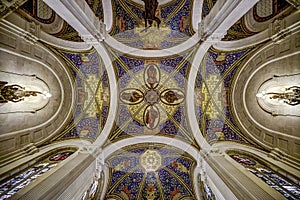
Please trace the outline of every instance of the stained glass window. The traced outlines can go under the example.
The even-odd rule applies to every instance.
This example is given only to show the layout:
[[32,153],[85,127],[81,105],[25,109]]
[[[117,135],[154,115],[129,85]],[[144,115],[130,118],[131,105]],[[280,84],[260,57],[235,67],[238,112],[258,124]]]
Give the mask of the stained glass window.
[[241,164],[247,168],[250,172],[262,180],[271,187],[278,191],[280,193],[287,199],[291,200],[295,200],[300,199],[300,181],[294,178],[291,179],[291,178],[274,171],[260,162],[249,157],[245,155],[232,154],[231,157],[232,158],[237,162]]
[[52,169],[61,161],[66,159],[68,157],[74,152],[71,151],[63,151],[50,156],[41,160],[32,166],[26,169],[20,173],[13,176],[8,179],[4,180],[0,185],[0,200],[3,200],[11,197],[12,196],[21,189],[32,182],[36,179]]

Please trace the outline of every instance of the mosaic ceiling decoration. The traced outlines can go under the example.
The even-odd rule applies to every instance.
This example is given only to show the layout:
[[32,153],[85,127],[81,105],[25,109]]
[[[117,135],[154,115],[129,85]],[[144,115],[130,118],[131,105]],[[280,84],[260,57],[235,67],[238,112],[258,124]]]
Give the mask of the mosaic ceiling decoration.
[[56,140],[70,139],[75,138],[81,138],[93,141],[98,137],[106,122],[109,109],[109,96],[110,90],[107,72],[101,58],[95,49],[83,52],[75,52],[59,49],[55,49],[50,47],[54,52],[65,60],[69,67],[69,69],[72,74],[74,79],[76,98],[76,107],[72,118],[67,126],[61,134]]
[[215,4],[216,4],[217,0],[203,0],[202,15],[202,19],[204,19],[209,13]]
[[193,1],[192,0],[172,1],[166,4],[159,5],[154,15],[162,21],[158,30],[157,23],[154,21],[152,27],[145,28],[145,22],[143,17],[144,5],[142,1],[138,4],[132,1],[118,0],[112,2],[114,13],[114,25],[110,33],[115,39],[129,46],[144,49],[163,49],[175,46],[185,41],[195,33],[192,27],[191,21]]
[[229,52],[220,51],[214,48],[210,48],[201,64],[199,68],[195,85],[195,110],[200,129],[203,135],[210,144],[219,141],[234,141],[242,143],[250,143],[238,127],[232,115],[230,108],[231,101],[230,96],[231,85],[235,74],[238,70],[239,66],[248,55],[255,50],[255,47],[250,47],[245,49]]
[[257,34],[257,32],[254,32],[248,29],[245,23],[245,18],[243,17],[237,21],[234,25],[227,30],[227,34],[222,39],[222,41],[229,41],[243,39],[251,36]]
[[77,31],[66,22],[64,22],[64,23],[61,30],[57,33],[53,34],[52,35],[61,39],[70,41],[79,42],[83,42],[83,41],[80,37]]
[[143,144],[122,149],[114,153],[106,162],[109,167],[110,178],[106,193],[106,198],[127,199],[146,199],[150,200],[159,199],[196,199],[193,184],[193,171],[197,163],[189,155],[182,151],[165,146],[159,145]]
[[119,139],[141,135],[151,135],[155,134],[170,137],[175,137],[196,146],[194,139],[186,119],[185,100],[187,84],[187,76],[196,48],[194,50],[188,51],[180,55],[176,55],[172,57],[152,59],[131,57],[130,55],[123,55],[113,50],[110,51],[114,58],[114,65],[116,77],[119,77],[118,81],[119,101],[118,112],[115,125],[109,137],[109,141],[121,140]]
[[103,9],[102,0],[85,0],[86,2],[95,14],[95,15],[99,20],[103,20],[104,18],[104,14]]

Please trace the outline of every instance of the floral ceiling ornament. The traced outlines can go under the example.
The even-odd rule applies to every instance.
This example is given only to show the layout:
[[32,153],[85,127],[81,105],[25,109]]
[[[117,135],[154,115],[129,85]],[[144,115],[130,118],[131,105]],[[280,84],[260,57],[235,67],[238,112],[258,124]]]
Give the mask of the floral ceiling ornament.
[[161,102],[169,106],[176,106],[184,101],[184,93],[180,90],[176,88],[168,88],[160,92],[163,87],[161,81],[161,73],[159,68],[155,63],[151,63],[146,66],[144,73],[144,83],[146,87],[144,92],[139,89],[133,88],[128,88],[121,91],[120,96],[120,101],[128,105],[134,105],[139,104],[145,101],[147,105],[143,113],[143,119],[145,126],[149,129],[153,130],[159,125],[160,121],[160,113],[159,109],[160,107],[157,103]]
[[162,159],[160,154],[157,151],[153,150],[148,150],[142,154],[141,157],[141,164],[146,171],[149,172],[158,170],[162,163]]

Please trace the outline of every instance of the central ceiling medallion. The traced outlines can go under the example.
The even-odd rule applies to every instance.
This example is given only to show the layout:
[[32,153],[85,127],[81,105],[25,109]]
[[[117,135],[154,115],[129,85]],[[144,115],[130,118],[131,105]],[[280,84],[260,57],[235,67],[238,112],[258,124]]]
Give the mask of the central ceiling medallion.
[[145,97],[146,102],[147,102],[151,105],[156,104],[154,103],[158,103],[159,99],[159,94],[157,93],[158,92],[152,89],[151,89],[147,91],[146,90]]
[[175,106],[183,102],[185,98],[184,93],[180,90],[176,88],[166,88],[164,85],[166,84],[165,81],[161,81],[161,72],[158,66],[153,63],[149,63],[146,67],[143,74],[144,84],[146,85],[141,85],[140,89],[134,88],[127,88],[121,91],[120,96],[120,101],[130,106],[143,105],[142,102],[147,103],[143,113],[142,120],[137,119],[143,122],[147,128],[152,130],[156,128],[160,124],[161,120],[161,113],[165,113],[166,107],[172,107],[169,109],[176,109]]
[[154,150],[146,150],[141,156],[141,164],[144,169],[148,172],[155,171],[159,169],[162,163],[161,155],[156,151]]

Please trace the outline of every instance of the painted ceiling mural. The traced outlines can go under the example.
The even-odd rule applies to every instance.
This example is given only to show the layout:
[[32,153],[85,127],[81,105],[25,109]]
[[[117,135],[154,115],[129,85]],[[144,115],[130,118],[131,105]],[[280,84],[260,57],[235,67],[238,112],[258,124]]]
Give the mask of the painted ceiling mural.
[[77,138],[81,138],[93,141],[98,137],[106,122],[109,109],[109,96],[110,90],[108,76],[103,61],[95,49],[92,49],[88,51],[80,52],[73,52],[66,50],[50,47],[50,49],[65,60],[74,79],[76,94],[75,110],[72,118],[64,130],[56,140],[72,139]]
[[95,14],[95,15],[99,20],[103,20],[104,19],[104,15],[103,10],[102,0],[85,0],[86,2]]
[[243,17],[240,19],[233,25],[227,30],[227,34],[222,39],[222,41],[229,41],[243,39],[249,37],[258,33],[259,32],[254,32],[248,29],[245,23],[245,17]]
[[172,1],[166,4],[158,5],[155,16],[159,18],[162,21],[158,30],[156,22],[154,22],[152,27],[145,28],[145,23],[143,17],[144,3],[138,4],[132,1],[118,0],[112,1],[114,13],[114,26],[110,33],[117,40],[129,46],[142,49],[163,49],[175,46],[185,41],[195,33],[192,27],[191,21],[193,1],[192,0]]
[[193,145],[197,146],[189,127],[186,117],[185,102],[185,93],[187,86],[187,77],[194,54],[197,48],[172,57],[150,59],[144,58],[138,58],[122,54],[114,50],[110,50],[114,61],[113,63],[118,80],[119,102],[117,118],[113,129],[109,137],[109,142],[113,142],[125,138],[141,135],[151,135],[155,134],[170,137],[175,137]]
[[209,13],[215,4],[216,4],[217,0],[203,0],[202,13],[202,19],[204,19]]
[[181,199],[185,197],[187,199],[196,199],[193,185],[193,173],[196,163],[188,154],[173,147],[171,148],[164,145],[143,144],[133,146],[119,150],[109,157],[106,162],[109,167],[110,178],[106,193],[106,198],[127,199],[145,199],[149,200],[166,199]]
[[228,52],[222,51],[212,48],[210,48],[201,64],[199,68],[195,85],[195,110],[200,129],[203,135],[210,144],[219,141],[235,141],[241,143],[246,143],[250,144],[249,140],[246,138],[238,127],[232,115],[230,108],[231,100],[230,101],[231,88],[231,84],[234,78],[234,76],[243,60],[257,48],[253,47],[249,47],[249,48]]
[[61,30],[58,32],[54,34],[51,34],[54,36],[61,39],[70,41],[79,42],[83,42],[83,41],[76,30],[72,27],[66,22],[64,22],[64,23]]

